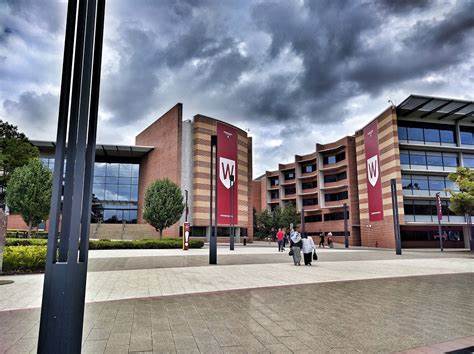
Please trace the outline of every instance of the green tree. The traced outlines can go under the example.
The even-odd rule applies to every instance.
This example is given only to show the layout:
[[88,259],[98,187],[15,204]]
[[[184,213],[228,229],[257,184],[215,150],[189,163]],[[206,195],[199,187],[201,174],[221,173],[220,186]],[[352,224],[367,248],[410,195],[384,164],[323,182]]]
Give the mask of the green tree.
[[160,239],[162,239],[162,233],[164,229],[170,227],[178,221],[182,215],[185,206],[183,202],[182,190],[174,183],[167,178],[162,180],[158,180],[151,184],[146,191],[144,205],[144,211],[143,215],[144,219],[158,231],[160,235]]
[[256,227],[255,232],[257,238],[262,239],[268,237],[272,234],[274,227],[274,222],[272,213],[268,210],[266,209],[261,212],[255,214],[255,223]]
[[12,211],[20,214],[25,222],[28,226],[28,237],[30,237],[32,228],[40,223],[48,217],[50,206],[52,183],[52,175],[49,169],[43,165],[39,159],[31,159],[26,165],[16,168],[11,175],[7,188],[6,195],[7,202]]
[[459,188],[459,192],[450,190],[449,191],[451,195],[450,200],[450,204],[449,208],[456,214],[461,215],[472,215],[474,211],[474,170],[469,168],[459,167],[455,173],[449,174],[448,178],[457,184]]
[[450,210],[459,215],[465,215],[469,225],[470,245],[471,251],[474,251],[474,239],[472,229],[471,221],[470,221],[474,211],[474,170],[470,169],[471,168],[458,167],[456,172],[449,174],[448,178],[459,186],[459,191],[455,191],[449,190],[451,195],[450,200]]
[[4,207],[5,203],[5,191],[12,172],[17,168],[23,166],[32,158],[38,157],[39,155],[38,149],[30,143],[25,135],[18,131],[17,127],[1,120],[0,121],[0,207]]
[[295,205],[291,203],[286,206],[282,210],[279,221],[279,227],[286,228],[288,229],[290,226],[292,223],[295,227],[299,225],[301,221],[301,215],[297,210]]

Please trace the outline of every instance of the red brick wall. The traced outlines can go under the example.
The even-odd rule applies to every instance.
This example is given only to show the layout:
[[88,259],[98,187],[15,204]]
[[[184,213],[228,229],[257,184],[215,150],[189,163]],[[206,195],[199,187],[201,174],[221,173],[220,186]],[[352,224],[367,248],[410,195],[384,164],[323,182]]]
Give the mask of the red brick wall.
[[[147,187],[157,179],[161,179],[168,178],[179,186],[181,182],[181,150],[182,128],[182,104],[178,103],[161,117],[136,136],[136,145],[153,146],[154,150],[145,157],[140,164],[138,212],[138,222],[143,223],[144,221],[142,217],[144,196]],[[179,228],[179,224],[177,223],[164,231],[164,236],[169,237],[178,236]]]

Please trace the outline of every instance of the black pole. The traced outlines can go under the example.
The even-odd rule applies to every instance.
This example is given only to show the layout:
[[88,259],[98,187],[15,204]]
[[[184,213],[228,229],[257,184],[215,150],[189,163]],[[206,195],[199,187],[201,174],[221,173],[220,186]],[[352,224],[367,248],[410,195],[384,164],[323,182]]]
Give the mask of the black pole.
[[348,228],[348,215],[347,210],[348,208],[347,203],[345,203],[343,204],[344,222],[344,234],[345,248],[349,248]]
[[[188,190],[185,190],[185,222],[189,221],[188,220],[188,215],[189,211],[188,204]],[[212,151],[211,152],[212,154]]]
[[[88,244],[91,204],[92,180],[95,155],[95,148],[99,97],[103,30],[105,6],[105,0],[70,0],[68,4],[59,112],[50,216],[50,223],[38,345],[38,353],[81,353],[88,254]],[[64,162],[66,158],[66,174],[64,174]],[[68,148],[66,149],[66,135]]]
[[396,248],[396,254],[401,256],[402,252],[401,244],[400,229],[399,219],[398,206],[397,190],[396,185],[396,179],[391,179],[391,185],[392,207],[393,211],[394,227],[395,240]]
[[[210,229],[209,252],[209,264],[217,264],[217,226],[214,229],[213,224],[213,209],[215,202],[213,205],[214,185],[214,175],[215,171],[214,162],[214,155],[217,159],[217,136],[211,136],[210,172],[211,179],[210,184]],[[215,199],[217,203],[217,187],[216,189],[216,194]],[[217,210],[215,219],[217,224]],[[217,183],[217,177],[216,179],[216,185]],[[217,166],[217,160],[216,164]]]
[[230,212],[231,216],[230,229],[230,250],[233,251],[235,247],[234,232],[234,179],[235,179],[233,174],[231,174],[230,177],[230,184],[231,182],[230,189]]

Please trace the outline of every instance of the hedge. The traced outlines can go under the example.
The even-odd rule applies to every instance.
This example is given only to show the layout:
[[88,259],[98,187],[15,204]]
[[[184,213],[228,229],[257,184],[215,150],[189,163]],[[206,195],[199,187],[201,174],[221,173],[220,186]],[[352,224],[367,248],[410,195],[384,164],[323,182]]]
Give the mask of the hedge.
[[8,273],[14,273],[36,272],[44,270],[46,258],[46,247],[42,246],[10,246],[4,248],[3,259],[3,272]]
[[[164,238],[166,239],[158,240],[154,239],[114,241],[108,240],[90,240],[89,245],[89,249],[95,250],[106,249],[178,249],[182,247],[182,240],[175,238]],[[47,244],[47,240],[41,239],[15,239],[11,238],[6,240],[5,246],[9,247],[14,246],[44,246]],[[190,240],[190,248],[202,248],[205,243],[201,240]]]

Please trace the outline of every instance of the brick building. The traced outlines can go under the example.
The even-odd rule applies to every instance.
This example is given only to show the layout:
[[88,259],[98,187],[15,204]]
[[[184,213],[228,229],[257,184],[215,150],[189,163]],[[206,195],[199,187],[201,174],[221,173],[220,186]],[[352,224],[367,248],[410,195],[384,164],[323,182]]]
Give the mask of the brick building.
[[269,171],[254,181],[254,188],[253,197],[255,210],[260,211],[266,208],[272,210],[277,207],[283,208],[290,203],[294,204],[299,212],[304,211],[305,231],[310,235],[315,236],[323,232],[332,232],[336,242],[342,242],[344,235],[344,219],[343,206],[347,203],[348,217],[348,230],[350,245],[360,245],[360,232],[357,184],[357,169],[355,157],[355,137],[348,136],[329,144],[316,144],[314,152],[306,155],[296,155],[294,162],[286,164],[279,164],[278,170]]
[[[266,208],[282,207],[289,202],[295,203],[299,211],[304,204],[306,230],[311,234],[331,231],[340,235],[343,226],[341,220],[341,203],[345,202],[349,205],[351,243],[355,245],[395,248],[394,223],[390,182],[392,178],[396,179],[401,238],[403,248],[439,246],[435,197],[440,192],[444,217],[442,223],[446,247],[469,247],[470,230],[465,216],[453,214],[449,209],[449,189],[455,190],[456,186],[447,177],[450,172],[454,172],[458,166],[474,168],[474,102],[425,96],[412,95],[397,106],[390,106],[354,135],[326,145],[316,145],[316,151],[309,155],[295,157],[295,162],[279,166],[278,170],[267,172],[253,182],[253,201],[256,212]],[[366,140],[364,132],[369,127],[375,132],[378,149],[378,176],[381,186],[381,206],[382,220],[370,221],[367,171]]]
[[[157,237],[157,233],[145,223],[142,216],[144,196],[147,188],[153,181],[166,177],[188,192],[188,219],[192,224],[191,237],[210,237],[209,221],[210,185],[210,146],[211,136],[216,134],[216,127],[218,120],[200,115],[193,116],[193,120],[183,120],[183,105],[178,103],[136,136],[135,145],[131,146],[97,144],[93,186],[93,215],[91,215],[91,237],[109,230],[112,238],[122,238]],[[236,237],[247,236],[251,239],[253,235],[253,223],[250,200],[251,196],[252,166],[252,140],[245,131],[235,127],[238,132],[238,198],[239,204]],[[54,142],[32,141],[39,149],[42,162],[52,169],[54,162]],[[19,215],[9,215],[8,229],[27,229]],[[179,234],[179,228],[185,217],[184,212],[182,220],[164,231],[164,236],[175,237]],[[218,236],[228,236],[229,232],[228,227],[218,227]]]

